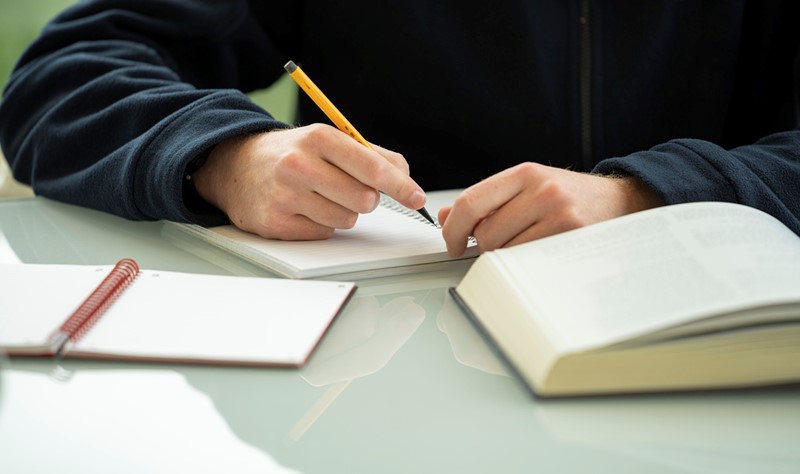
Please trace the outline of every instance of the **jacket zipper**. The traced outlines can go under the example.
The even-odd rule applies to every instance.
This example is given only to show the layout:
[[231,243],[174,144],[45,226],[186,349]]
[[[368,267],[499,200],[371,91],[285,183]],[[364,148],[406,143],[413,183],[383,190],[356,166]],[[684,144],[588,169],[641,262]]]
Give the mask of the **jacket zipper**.
[[590,15],[590,0],[580,0],[579,11],[579,88],[580,116],[579,120],[580,126],[580,157],[584,170],[589,171],[593,167],[592,154],[592,122],[591,118],[592,102],[591,86],[592,78],[591,30]]

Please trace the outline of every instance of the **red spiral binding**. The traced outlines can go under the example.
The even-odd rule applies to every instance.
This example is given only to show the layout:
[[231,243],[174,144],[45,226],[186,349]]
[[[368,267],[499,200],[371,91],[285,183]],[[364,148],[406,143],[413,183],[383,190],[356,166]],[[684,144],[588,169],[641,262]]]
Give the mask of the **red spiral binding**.
[[139,266],[134,260],[126,258],[119,261],[105,278],[57,330],[55,334],[66,334],[72,342],[79,340],[99,319],[136,277],[139,272]]

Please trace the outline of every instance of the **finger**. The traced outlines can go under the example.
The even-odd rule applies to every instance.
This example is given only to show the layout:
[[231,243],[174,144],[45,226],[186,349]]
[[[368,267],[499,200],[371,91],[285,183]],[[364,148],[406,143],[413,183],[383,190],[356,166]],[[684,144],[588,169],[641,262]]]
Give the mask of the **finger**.
[[[373,188],[366,185],[326,159],[314,146],[284,154],[272,170],[275,177],[268,199],[279,203],[284,209],[288,208],[294,213],[308,215],[308,210],[314,206],[305,200],[312,195],[303,191],[311,191],[344,208],[335,213],[341,216],[344,209],[357,213],[367,213],[375,209],[380,201],[379,193]],[[334,221],[322,220],[327,225],[338,227],[338,223],[333,216]],[[343,135],[340,131],[334,130],[336,134]],[[279,188],[275,183],[283,183]],[[323,206],[330,212],[329,206]],[[348,138],[349,142],[355,142]],[[321,201],[317,200],[317,206]]]
[[466,248],[469,236],[475,235],[475,230],[479,223],[520,193],[523,187],[523,181],[515,177],[514,168],[510,168],[468,188],[457,197],[448,216],[447,221],[443,226],[443,235],[447,244],[448,252],[454,256],[460,256]]
[[303,215],[298,214],[294,214],[271,220],[256,229],[243,228],[243,229],[257,234],[264,238],[291,241],[316,240],[322,240],[330,238],[334,233],[334,228],[322,225],[314,221]]
[[509,247],[536,240],[571,230],[575,228],[569,221],[560,219],[555,219],[537,223],[525,229],[513,238],[506,242],[502,247]]
[[337,203],[315,192],[311,192],[305,199],[303,209],[297,212],[314,222],[324,227],[340,229],[349,229],[354,227],[358,218],[359,213]]
[[409,175],[410,168],[407,162],[402,154],[389,150],[374,144],[371,144],[376,152],[382,156],[390,162],[394,166],[405,174]]
[[[327,209],[327,212],[333,212],[340,217],[345,210],[349,213],[369,213],[376,209],[380,202],[380,195],[377,190],[364,184],[332,164],[323,161],[316,169],[314,173],[309,173],[305,178],[310,176],[311,189],[327,201],[338,204],[340,210]],[[329,225],[339,228],[350,228],[342,226],[335,221],[330,221]],[[358,216],[351,216],[352,220]]]
[[452,206],[447,206],[440,208],[440,209],[438,213],[438,223],[439,221],[440,226],[443,226],[446,221],[452,210]]
[[343,208],[339,205],[323,198],[311,190],[284,184],[263,189],[261,193],[252,194],[250,202],[236,208],[229,217],[238,227],[266,238],[284,240],[315,240],[326,239],[333,235],[335,227],[339,226],[343,228],[354,224],[357,214]]
[[492,250],[496,248],[507,247],[529,241],[538,239],[584,226],[588,223],[563,187],[551,182],[551,185],[542,185],[537,188],[530,188],[513,199],[500,209],[482,221],[475,230],[481,251]]
[[423,191],[416,182],[403,171],[397,168],[379,153],[364,146],[349,137],[345,134],[329,127],[337,133],[331,135],[326,132],[326,136],[318,139],[327,141],[327,146],[320,147],[321,155],[324,159],[367,186],[383,192],[396,200],[403,205],[412,209],[418,209],[424,206],[426,199]]
[[477,240],[479,250],[483,252],[503,247],[508,242],[527,229],[542,219],[542,209],[531,196],[530,192],[522,192],[511,199],[479,222],[473,230],[473,234]]

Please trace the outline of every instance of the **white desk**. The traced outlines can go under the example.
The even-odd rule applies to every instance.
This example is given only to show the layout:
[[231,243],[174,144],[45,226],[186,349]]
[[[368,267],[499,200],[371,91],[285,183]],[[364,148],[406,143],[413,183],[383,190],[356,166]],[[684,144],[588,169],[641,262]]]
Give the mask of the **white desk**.
[[[358,291],[307,367],[299,371],[84,362],[68,362],[60,368],[45,360],[0,360],[0,472],[7,474],[34,472],[88,473],[211,472],[397,473],[580,472],[646,473],[707,472],[740,473],[800,473],[800,387],[755,391],[622,397],[551,401],[533,399],[520,383],[511,378],[445,292],[463,275],[464,266],[443,272],[360,281]],[[39,198],[0,201],[0,262],[110,264],[123,257],[133,257],[145,268],[194,272],[269,275],[263,270],[192,241],[168,240],[161,235],[161,223],[132,222]],[[436,200],[426,207],[432,211],[439,207]]]

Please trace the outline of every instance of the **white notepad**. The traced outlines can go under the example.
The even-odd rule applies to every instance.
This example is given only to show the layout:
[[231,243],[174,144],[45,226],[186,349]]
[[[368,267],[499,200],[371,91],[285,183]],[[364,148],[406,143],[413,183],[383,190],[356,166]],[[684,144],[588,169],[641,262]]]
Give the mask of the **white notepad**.
[[[122,289],[115,298],[108,282],[119,275],[121,266],[10,264],[0,264],[0,287],[4,288],[0,302],[0,351],[19,356],[54,356],[58,351],[55,334],[78,333],[67,345],[64,357],[73,358],[237,365],[298,367],[303,365],[355,290],[354,283],[210,275],[133,269],[134,276],[122,276]],[[99,303],[87,305],[92,308],[107,306],[85,330],[63,329],[79,319],[77,310],[90,295]]]
[[380,204],[374,212],[360,215],[354,228],[346,230],[337,230],[330,239],[314,241],[285,241],[265,239],[230,225],[207,228],[195,225],[169,222],[165,224],[164,232],[168,237],[176,233],[187,233],[232,253],[252,263],[290,278],[320,278],[353,279],[408,273],[439,268],[460,260],[472,260],[479,252],[473,241],[462,256],[454,258],[449,255],[439,226],[429,222],[416,212],[402,206],[390,198],[382,195]]

